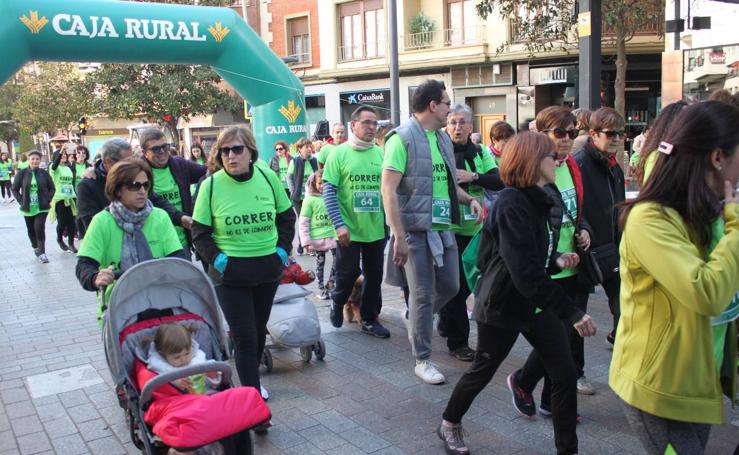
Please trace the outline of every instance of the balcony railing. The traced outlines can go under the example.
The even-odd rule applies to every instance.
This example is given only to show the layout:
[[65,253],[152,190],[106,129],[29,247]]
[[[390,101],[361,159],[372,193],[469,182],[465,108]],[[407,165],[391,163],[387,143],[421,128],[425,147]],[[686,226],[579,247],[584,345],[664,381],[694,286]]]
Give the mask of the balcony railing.
[[311,56],[310,52],[307,53],[293,54],[286,56],[290,59],[290,63],[287,65],[303,65],[311,63]]
[[485,25],[477,25],[475,26],[440,30],[410,34],[403,36],[404,50],[408,51],[429,48],[459,46],[481,44],[485,41]]
[[340,46],[338,49],[338,59],[339,63],[372,59],[377,58],[381,58],[385,56],[385,42],[378,42],[369,44],[365,43],[360,45],[346,46]]

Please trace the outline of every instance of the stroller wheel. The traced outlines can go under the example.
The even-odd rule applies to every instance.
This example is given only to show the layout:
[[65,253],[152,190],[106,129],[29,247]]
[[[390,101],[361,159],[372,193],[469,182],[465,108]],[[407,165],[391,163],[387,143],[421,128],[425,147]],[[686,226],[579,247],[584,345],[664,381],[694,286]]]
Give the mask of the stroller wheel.
[[271,372],[273,368],[273,360],[272,355],[269,349],[265,348],[263,354],[262,358],[262,362],[265,367],[267,372]]
[[300,353],[303,361],[307,363],[311,360],[313,352],[313,346],[301,346],[300,349]]
[[326,353],[326,348],[325,343],[321,340],[319,339],[318,343],[314,345],[312,347],[316,357],[318,360],[323,361],[325,357]]

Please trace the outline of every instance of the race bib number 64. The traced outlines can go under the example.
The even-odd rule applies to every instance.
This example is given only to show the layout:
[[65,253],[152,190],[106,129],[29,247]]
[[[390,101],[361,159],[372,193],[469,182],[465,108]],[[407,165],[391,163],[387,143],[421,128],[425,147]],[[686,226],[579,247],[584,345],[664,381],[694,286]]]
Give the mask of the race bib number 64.
[[376,191],[358,191],[353,194],[353,212],[380,212],[380,192]]

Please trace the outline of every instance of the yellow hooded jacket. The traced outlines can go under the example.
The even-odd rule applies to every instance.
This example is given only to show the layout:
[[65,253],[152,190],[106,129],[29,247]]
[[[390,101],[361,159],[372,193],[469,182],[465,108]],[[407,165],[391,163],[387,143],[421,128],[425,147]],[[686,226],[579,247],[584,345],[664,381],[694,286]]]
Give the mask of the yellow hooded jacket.
[[720,424],[724,418],[722,395],[713,352],[713,336],[710,317],[720,314],[738,290],[739,278],[739,204],[727,204],[725,208],[726,234],[709,256],[691,241],[688,228],[683,219],[675,210],[648,201],[634,205],[629,215],[620,246],[621,314],[609,375],[609,385],[622,400],[647,413],[669,419],[699,423]]

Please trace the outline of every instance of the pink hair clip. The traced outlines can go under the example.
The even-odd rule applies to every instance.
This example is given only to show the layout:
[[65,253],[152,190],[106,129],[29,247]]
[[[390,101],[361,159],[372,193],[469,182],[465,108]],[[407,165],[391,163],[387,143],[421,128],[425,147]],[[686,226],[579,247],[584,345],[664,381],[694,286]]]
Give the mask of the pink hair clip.
[[669,155],[672,153],[674,146],[671,144],[663,141],[659,144],[658,149],[658,151],[667,155]]

